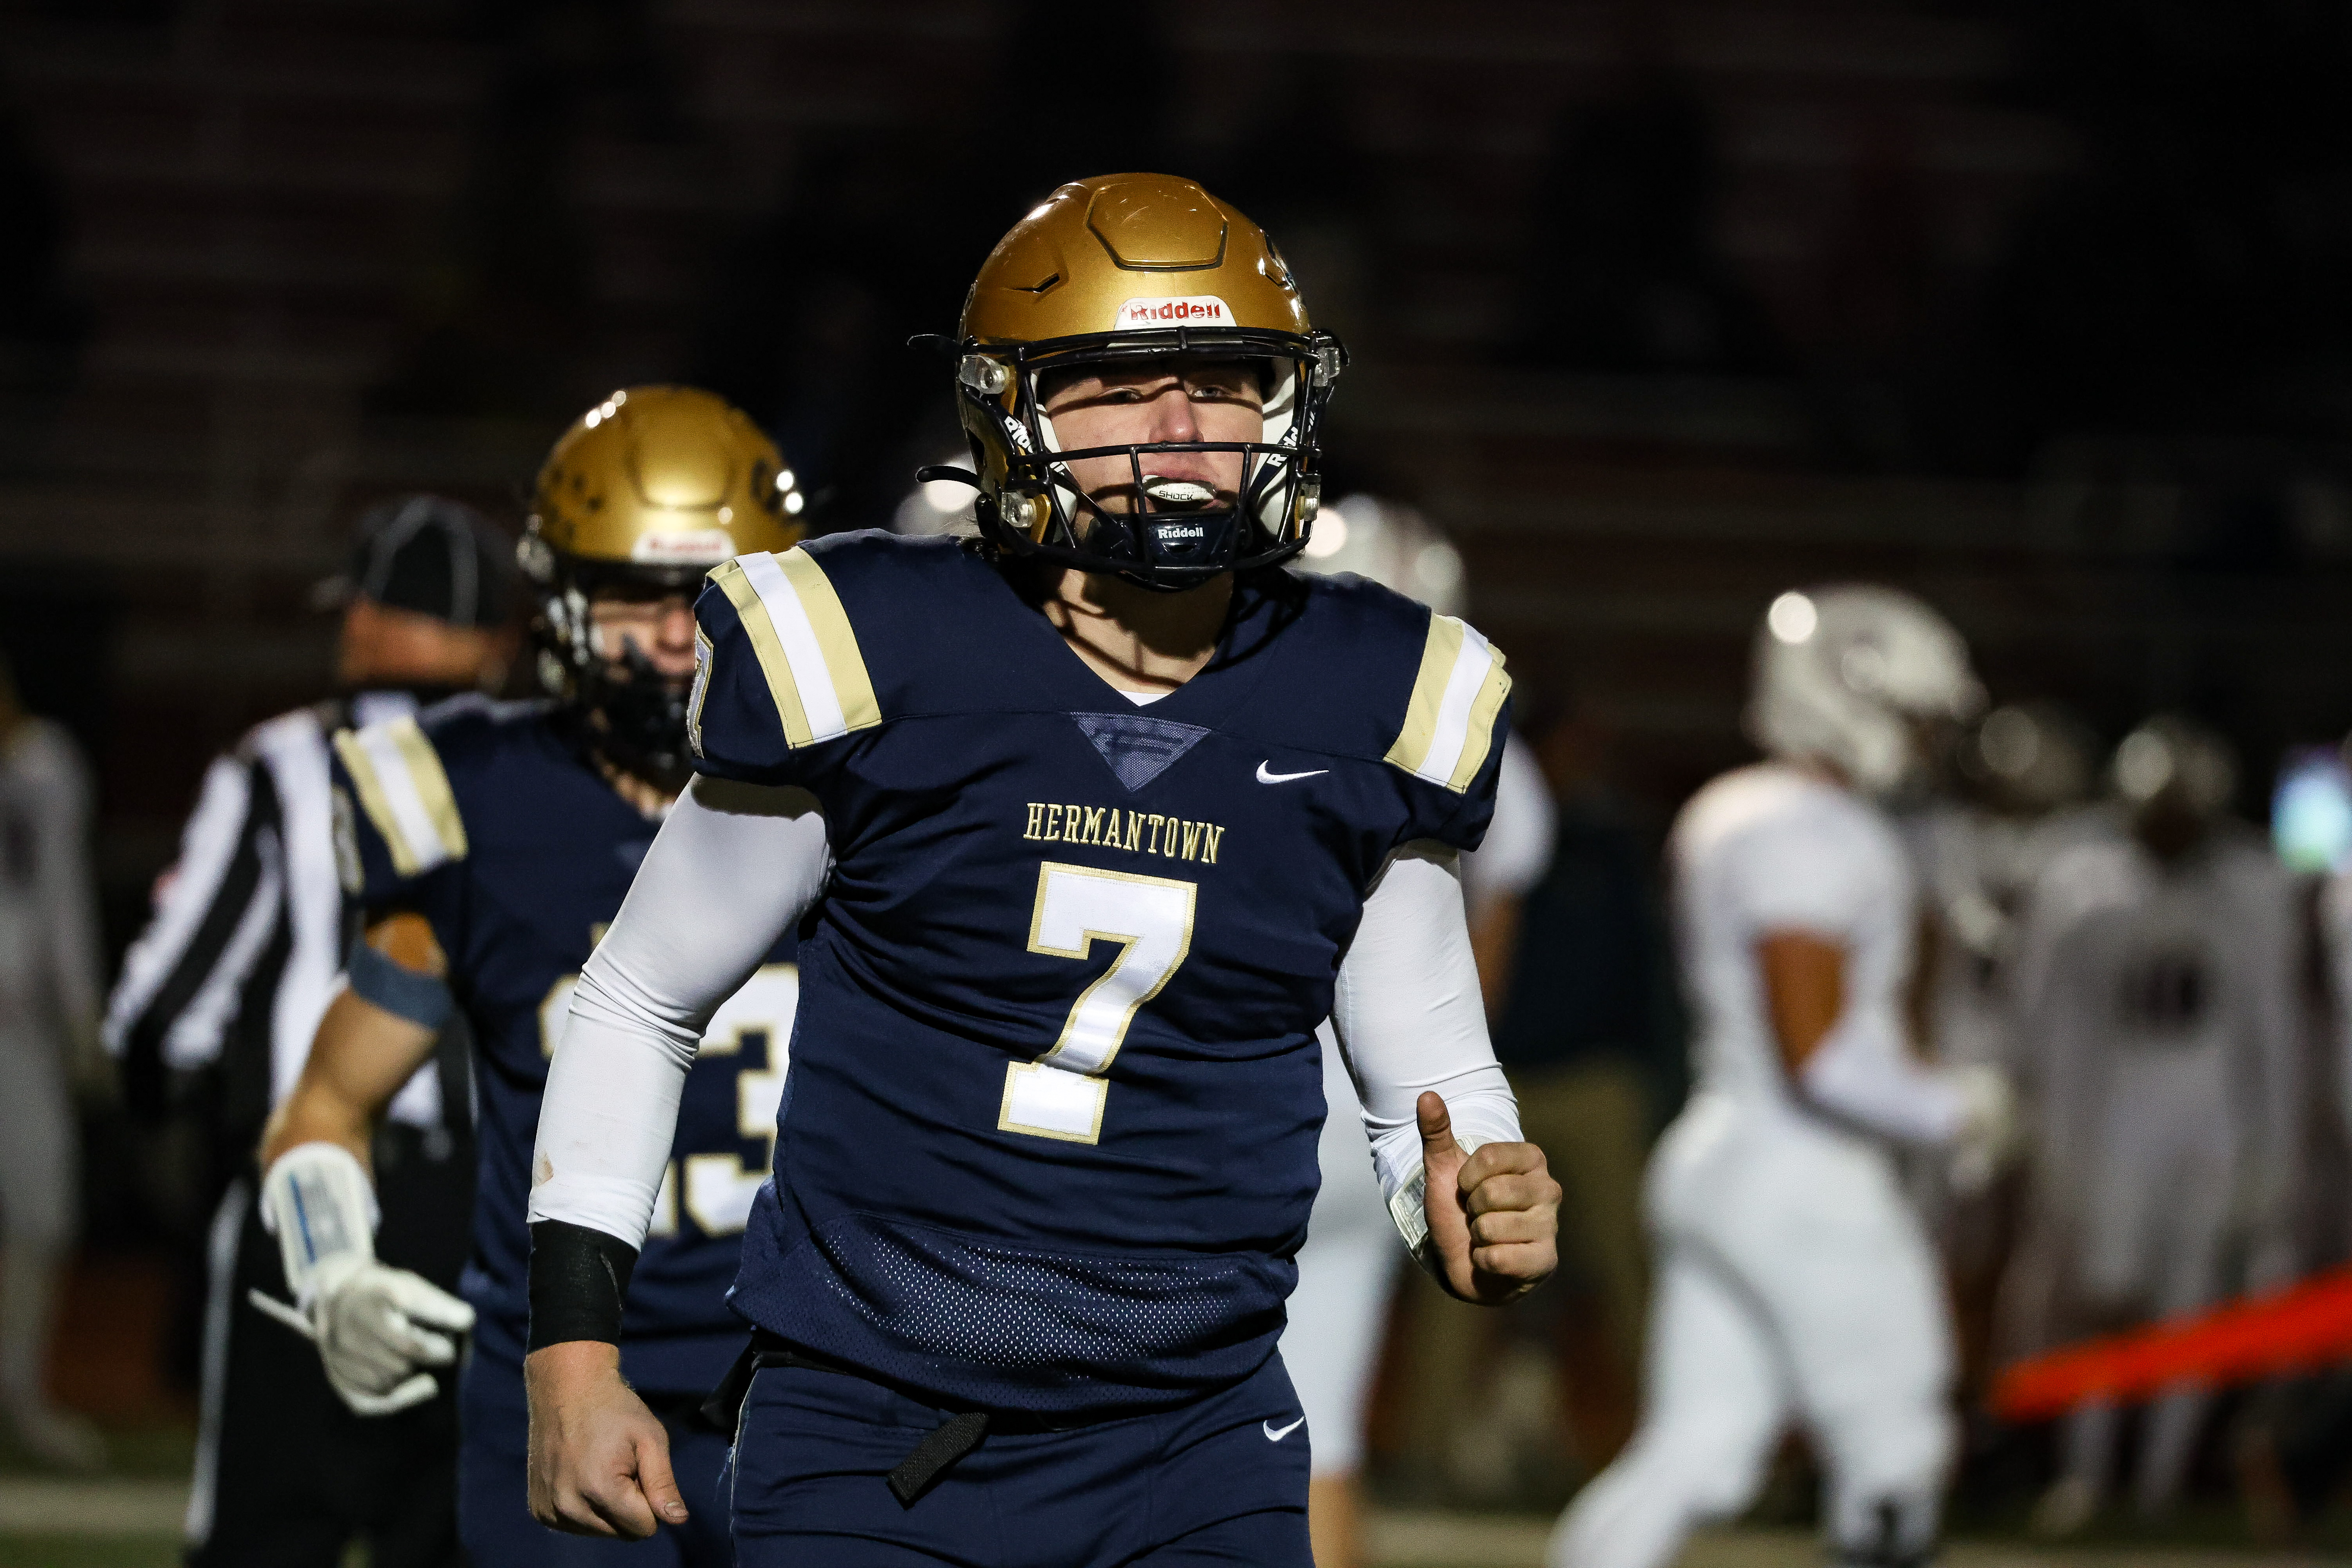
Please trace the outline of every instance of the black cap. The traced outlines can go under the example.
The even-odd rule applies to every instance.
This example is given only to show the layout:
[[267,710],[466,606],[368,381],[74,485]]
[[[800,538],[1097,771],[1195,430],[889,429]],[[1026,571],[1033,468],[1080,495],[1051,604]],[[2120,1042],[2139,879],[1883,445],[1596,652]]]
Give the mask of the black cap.
[[391,500],[369,510],[359,521],[360,539],[345,572],[319,584],[314,595],[322,607],[360,598],[465,626],[494,627],[505,625],[512,613],[512,542],[473,508],[443,497],[420,493]]

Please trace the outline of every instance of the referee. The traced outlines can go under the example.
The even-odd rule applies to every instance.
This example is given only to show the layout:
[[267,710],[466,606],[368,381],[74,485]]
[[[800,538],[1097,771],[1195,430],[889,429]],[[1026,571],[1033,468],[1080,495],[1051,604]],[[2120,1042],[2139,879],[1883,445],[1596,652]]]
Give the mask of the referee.
[[[266,1119],[302,1070],[318,1021],[339,985],[350,931],[339,876],[328,768],[331,736],[457,691],[497,687],[514,651],[509,544],[475,511],[452,500],[417,494],[369,511],[347,574],[320,586],[343,606],[337,677],[344,695],[268,720],[210,767],[174,867],[158,883],[152,923],[129,952],[103,1026],[134,1109],[194,1102],[227,1186],[210,1233],[200,1436],[186,1526],[188,1563],[333,1568],[362,1538],[376,1568],[455,1563],[455,1401],[440,1397],[390,1416],[359,1417],[331,1391],[314,1346],[252,1304],[253,1295],[287,1296],[278,1247],[259,1224],[252,1158]],[[473,1174],[465,1040],[449,1037],[395,1099],[373,1152],[382,1212],[379,1255],[450,1289],[465,1259]]]

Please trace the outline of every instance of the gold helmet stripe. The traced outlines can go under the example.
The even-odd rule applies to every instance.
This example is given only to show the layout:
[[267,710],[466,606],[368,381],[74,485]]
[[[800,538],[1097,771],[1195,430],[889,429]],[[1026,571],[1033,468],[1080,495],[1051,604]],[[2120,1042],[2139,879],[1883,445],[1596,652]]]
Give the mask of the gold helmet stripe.
[[338,731],[334,746],[361,796],[361,804],[385,843],[396,873],[412,878],[467,855],[469,847],[457,804],[436,752],[412,716],[404,716],[360,730]]
[[1417,678],[1408,704],[1404,727],[1384,760],[1416,776],[1456,793],[1464,793],[1490,755],[1494,723],[1511,685],[1503,656],[1483,635],[1456,617],[1433,613]]
[[798,748],[879,724],[882,717],[855,633],[835,591],[814,560],[797,547],[780,555],[763,552],[742,555],[710,574],[736,608],[761,666],[791,746]]

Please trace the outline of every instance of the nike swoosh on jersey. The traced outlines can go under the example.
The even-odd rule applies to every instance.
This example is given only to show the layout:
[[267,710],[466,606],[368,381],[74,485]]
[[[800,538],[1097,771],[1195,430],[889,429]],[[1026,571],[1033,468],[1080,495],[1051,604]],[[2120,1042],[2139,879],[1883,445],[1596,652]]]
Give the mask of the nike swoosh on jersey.
[[1304,772],[1283,773],[1276,773],[1269,772],[1267,762],[1261,762],[1257,768],[1255,777],[1260,784],[1274,784],[1320,775],[1328,772],[1328,770],[1314,770]]
[[1262,1421],[1262,1430],[1269,1442],[1278,1442],[1303,1425],[1306,1419],[1303,1415],[1291,1423],[1277,1429],[1269,1420]]

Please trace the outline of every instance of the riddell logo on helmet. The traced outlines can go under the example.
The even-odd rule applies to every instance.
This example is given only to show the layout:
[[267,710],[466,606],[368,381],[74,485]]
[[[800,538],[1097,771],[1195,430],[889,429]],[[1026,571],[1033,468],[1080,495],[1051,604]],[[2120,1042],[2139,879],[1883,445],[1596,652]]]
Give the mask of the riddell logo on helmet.
[[717,529],[702,531],[642,534],[631,543],[631,562],[646,564],[715,565],[736,554],[736,547],[728,532]]
[[1113,331],[1142,330],[1171,326],[1202,326],[1222,327],[1234,325],[1234,317],[1222,298],[1212,296],[1165,299],[1131,299],[1121,304],[1116,315]]

